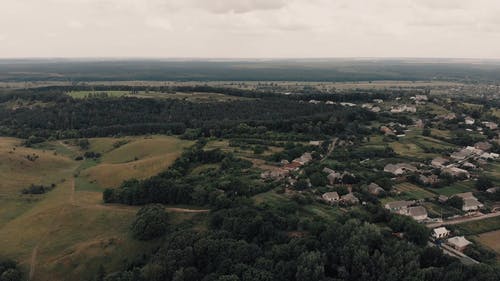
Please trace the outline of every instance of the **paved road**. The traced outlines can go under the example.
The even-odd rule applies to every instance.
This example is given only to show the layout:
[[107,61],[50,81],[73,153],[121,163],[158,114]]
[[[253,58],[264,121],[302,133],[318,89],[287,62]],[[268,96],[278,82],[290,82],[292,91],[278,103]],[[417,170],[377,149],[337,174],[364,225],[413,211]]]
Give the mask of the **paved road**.
[[432,247],[439,247],[445,254],[456,258],[460,260],[462,264],[468,265],[479,264],[479,262],[460,252],[449,246],[445,244],[441,244],[440,246],[436,245],[433,241],[428,241],[428,245]]
[[464,223],[472,221],[482,220],[484,219],[496,217],[500,216],[500,212],[485,214],[478,216],[461,218],[453,220],[446,221],[435,223],[425,225],[430,228],[434,228],[447,225],[452,225]]

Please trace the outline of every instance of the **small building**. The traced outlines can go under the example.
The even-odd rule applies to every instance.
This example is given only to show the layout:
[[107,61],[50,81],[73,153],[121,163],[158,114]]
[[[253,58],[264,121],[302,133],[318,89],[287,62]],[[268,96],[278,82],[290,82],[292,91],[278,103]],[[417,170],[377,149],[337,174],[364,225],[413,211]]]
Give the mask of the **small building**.
[[381,99],[373,99],[374,104],[375,103],[380,103],[378,104],[385,102]]
[[410,172],[414,172],[418,170],[417,168],[412,165],[405,163],[400,163],[398,164],[387,164],[384,168],[384,172],[386,172],[390,173],[394,175],[401,175],[408,171]]
[[448,168],[444,168],[440,171],[444,174],[451,175],[449,176],[456,177],[462,177],[469,178],[470,176],[469,172],[466,170],[455,167],[446,167]]
[[375,113],[379,113],[381,110],[381,108],[377,106],[375,106],[370,109],[370,110]]
[[415,98],[416,101],[428,101],[428,99],[427,95],[416,95]]
[[475,211],[483,207],[484,205],[480,202],[478,200],[472,193],[473,192],[467,192],[463,193],[460,193],[453,195],[462,198],[464,202],[462,209],[463,211],[467,212],[471,211]]
[[321,171],[327,174],[335,173],[335,171],[327,167],[326,167]]
[[478,142],[474,144],[474,148],[479,149],[483,151],[487,151],[491,149],[493,145],[488,142],[482,141],[484,142]]
[[302,164],[300,165],[304,165],[313,160],[312,155],[312,154],[308,152],[307,152],[300,156],[300,157],[293,160],[292,162],[296,162]]
[[339,201],[340,197],[337,192],[327,192],[322,195],[322,199],[326,202],[332,204]]
[[298,162],[293,161],[293,162],[286,164],[283,166],[283,169],[290,171],[297,171],[302,165]]
[[380,128],[380,132],[381,132],[386,135],[395,135],[395,134],[389,127],[385,126],[381,126]]
[[353,205],[359,203],[359,199],[352,193],[348,193],[348,194],[341,196],[341,200],[345,203]]
[[333,185],[342,180],[342,174],[337,172],[332,172],[334,173],[330,173],[327,177],[328,181],[330,185]]
[[398,212],[403,209],[407,209],[410,206],[414,204],[414,202],[412,201],[394,201],[392,202],[386,203],[384,207],[392,212]]
[[370,183],[368,186],[368,192],[373,195],[379,195],[385,192],[385,190],[377,184],[375,183]]
[[419,178],[419,182],[425,185],[433,185],[439,182],[439,177],[436,175],[424,176],[426,175],[420,175]]
[[494,187],[487,189],[486,192],[492,194],[500,191],[500,187]]
[[450,113],[440,116],[440,118],[446,121],[448,121],[453,120],[457,118],[455,113]]
[[450,231],[444,227],[441,227],[433,229],[432,234],[431,234],[433,238],[438,239],[442,239],[448,237],[450,233]]
[[466,247],[472,243],[469,241],[463,236],[458,236],[454,237],[447,239],[447,244],[459,251],[464,251]]
[[443,195],[439,195],[438,197],[438,201],[441,203],[445,203],[449,198],[447,196]]
[[475,119],[474,119],[470,117],[465,117],[465,118],[464,120],[466,125],[473,125],[475,123]]
[[311,141],[310,140],[309,145],[314,146],[320,146],[322,143],[322,141]]
[[487,128],[491,130],[495,130],[499,127],[498,126],[496,123],[492,122],[482,122],[483,125]]
[[435,168],[440,168],[444,167],[445,164],[449,162],[449,160],[445,158],[441,157],[436,157],[431,161],[431,165]]
[[475,198],[467,198],[469,199],[464,199],[464,203],[462,209],[462,210],[466,212],[475,211],[483,207],[484,205]]

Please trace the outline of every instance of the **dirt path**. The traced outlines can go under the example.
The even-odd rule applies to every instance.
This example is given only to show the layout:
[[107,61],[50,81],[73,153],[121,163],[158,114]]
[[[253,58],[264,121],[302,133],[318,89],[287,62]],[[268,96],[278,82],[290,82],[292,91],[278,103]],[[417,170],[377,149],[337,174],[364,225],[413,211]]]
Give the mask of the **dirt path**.
[[32,281],[35,273],[36,263],[38,251],[39,245],[38,243],[33,250],[32,253],[30,261],[30,268],[28,281]]
[[427,224],[427,227],[432,228],[448,225],[452,225],[464,223],[472,221],[482,220],[484,219],[496,217],[500,216],[500,212],[495,212],[497,213],[492,213],[481,215],[482,216],[470,217],[462,218],[453,220],[436,223],[431,224]]

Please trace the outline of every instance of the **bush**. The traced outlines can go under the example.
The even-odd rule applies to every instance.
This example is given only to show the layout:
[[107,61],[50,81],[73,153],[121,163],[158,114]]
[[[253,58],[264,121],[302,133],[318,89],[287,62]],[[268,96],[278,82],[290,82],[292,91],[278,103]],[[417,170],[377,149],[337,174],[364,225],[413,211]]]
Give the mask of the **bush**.
[[168,216],[165,211],[163,206],[158,204],[144,206],[140,209],[137,214],[135,220],[132,225],[132,232],[134,237],[140,240],[150,240],[162,236],[167,231],[168,225]]

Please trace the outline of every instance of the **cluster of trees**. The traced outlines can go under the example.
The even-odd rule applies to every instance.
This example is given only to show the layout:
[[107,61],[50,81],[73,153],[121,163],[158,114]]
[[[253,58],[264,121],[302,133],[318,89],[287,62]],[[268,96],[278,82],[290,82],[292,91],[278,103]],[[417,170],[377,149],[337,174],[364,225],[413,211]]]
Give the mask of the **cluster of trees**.
[[[500,279],[500,273],[494,266],[480,265],[468,267],[463,265],[457,260],[443,255],[439,249],[425,247],[428,229],[423,226],[399,216],[393,216],[373,205],[369,207],[377,210],[365,210],[369,215],[368,221],[351,214],[335,222],[328,222],[317,218],[297,229],[300,219],[290,204],[283,204],[275,207],[243,205],[213,212],[210,216],[209,230],[201,233],[185,229],[171,232],[164,237],[163,243],[155,253],[124,271],[109,273],[102,279],[108,281],[190,280],[219,281],[227,280],[244,281],[258,280],[297,281],[322,280],[368,281],[373,280],[413,280],[436,281],[440,280],[461,281],[491,281]],[[402,240],[391,234],[396,231],[404,231],[406,239]],[[380,228],[374,223],[387,222],[391,229]]]
[[24,188],[21,192],[23,193],[21,194],[35,194],[35,195],[39,194],[43,194],[52,190],[57,185],[53,184],[49,185],[51,186],[37,185],[31,184],[28,188]]
[[15,261],[9,260],[0,259],[0,281],[21,281],[23,276]]
[[[250,169],[252,165],[249,161],[236,158],[232,154],[223,152],[219,150],[203,150],[203,142],[199,142],[193,148],[184,152],[168,170],[145,180],[131,180],[124,182],[118,189],[106,189],[103,193],[103,200],[108,203],[120,203],[134,205],[139,205],[151,203],[178,204],[209,205],[218,207],[225,206],[231,203],[230,198],[250,196],[272,188],[271,184],[262,183],[258,180],[258,173]],[[199,173],[193,173],[194,169],[207,164],[216,164],[217,168],[203,170]]]

